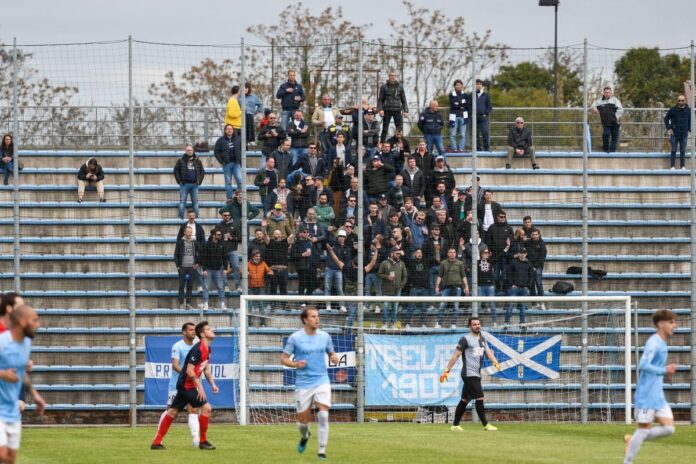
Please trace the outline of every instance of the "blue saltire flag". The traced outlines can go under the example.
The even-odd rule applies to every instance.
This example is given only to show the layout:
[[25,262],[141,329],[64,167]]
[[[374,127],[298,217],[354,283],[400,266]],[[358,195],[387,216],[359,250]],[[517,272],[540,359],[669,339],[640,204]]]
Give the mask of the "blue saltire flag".
[[483,372],[496,377],[520,381],[528,381],[559,378],[561,345],[562,338],[560,335],[551,337],[517,337],[505,335],[495,335],[485,332],[484,336],[500,365],[503,370],[499,372],[493,367],[488,359],[484,357],[484,367]]

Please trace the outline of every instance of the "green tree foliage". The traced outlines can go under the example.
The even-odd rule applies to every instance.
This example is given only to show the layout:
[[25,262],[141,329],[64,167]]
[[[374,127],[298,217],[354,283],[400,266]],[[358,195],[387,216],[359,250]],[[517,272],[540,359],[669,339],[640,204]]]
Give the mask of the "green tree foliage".
[[658,48],[635,48],[628,51],[616,62],[615,71],[617,81],[616,92],[624,106],[643,107],[652,107],[660,103],[670,106],[683,89],[683,81],[689,78],[690,72],[690,65],[688,57],[681,58],[676,54],[661,55]]

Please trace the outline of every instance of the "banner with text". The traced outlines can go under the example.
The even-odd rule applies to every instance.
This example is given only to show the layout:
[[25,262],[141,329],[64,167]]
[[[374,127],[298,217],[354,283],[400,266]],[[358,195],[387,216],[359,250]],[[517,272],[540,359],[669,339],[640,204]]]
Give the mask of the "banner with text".
[[[202,381],[208,400],[213,407],[220,408],[229,408],[236,407],[238,399],[239,364],[236,337],[217,337],[211,345],[211,357],[210,361],[211,373],[219,389],[219,393],[214,395],[206,379]],[[164,407],[167,401],[168,389],[168,383],[173,371],[170,358],[172,345],[182,338],[178,336],[147,336],[145,340],[146,349],[145,364],[144,399],[146,405],[156,405]]]

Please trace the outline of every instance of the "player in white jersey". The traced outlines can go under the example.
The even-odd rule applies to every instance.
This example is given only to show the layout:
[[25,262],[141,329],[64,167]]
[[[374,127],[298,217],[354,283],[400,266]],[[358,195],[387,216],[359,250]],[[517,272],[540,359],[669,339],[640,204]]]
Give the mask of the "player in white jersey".
[[[668,352],[667,342],[677,327],[676,316],[671,310],[659,310],[653,316],[653,322],[657,330],[647,341],[639,365],[639,378],[637,384],[634,401],[634,413],[638,428],[633,434],[624,436],[625,446],[625,455],[624,464],[631,464],[638,452],[643,441],[656,439],[671,436],[675,431],[672,411],[665,398],[663,387],[663,380],[665,376],[669,379],[677,370],[677,364],[667,364]],[[654,420],[658,423],[657,427],[651,427]]]
[[329,427],[329,410],[331,406],[331,388],[326,363],[326,354],[334,365],[339,361],[330,336],[327,332],[319,329],[319,314],[317,309],[313,307],[307,307],[301,312],[301,317],[304,327],[291,335],[288,339],[281,358],[282,365],[296,369],[295,394],[298,421],[297,425],[301,435],[300,441],[297,447],[298,452],[303,453],[310,435],[309,424],[312,413],[312,403],[316,404],[317,409],[318,437],[318,456],[320,460],[326,460],[326,447],[328,443]]
[[[166,408],[159,421],[160,423],[167,413],[166,409],[169,409],[173,400],[177,393],[177,382],[185,360],[187,355],[197,340],[195,333],[195,326],[192,322],[188,322],[182,325],[182,334],[183,338],[172,346],[171,358],[172,366],[172,372],[168,387],[168,396]],[[188,424],[192,438],[192,443],[194,447],[199,447],[199,422],[198,411],[189,405],[187,409],[189,413],[188,418]]]

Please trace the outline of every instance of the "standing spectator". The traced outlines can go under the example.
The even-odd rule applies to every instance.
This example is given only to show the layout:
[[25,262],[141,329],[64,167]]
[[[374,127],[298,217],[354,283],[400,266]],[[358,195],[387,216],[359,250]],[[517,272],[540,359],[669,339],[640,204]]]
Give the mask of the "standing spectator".
[[604,152],[608,153],[616,151],[620,130],[620,123],[623,112],[623,108],[619,99],[613,96],[611,87],[606,86],[603,90],[603,94],[601,98],[597,100],[592,104],[591,109],[594,114],[599,114],[601,123],[603,128],[602,139],[602,147]]
[[335,123],[328,127],[329,139],[330,145],[335,145],[337,142],[337,138],[339,134],[343,134],[344,138],[344,142],[350,145],[350,141],[352,130],[350,124],[343,122],[344,116],[339,110],[335,117]]
[[190,194],[193,209],[197,217],[199,216],[198,195],[198,188],[204,179],[205,173],[203,166],[199,158],[195,154],[193,146],[187,145],[185,148],[185,153],[176,163],[173,171],[175,179],[180,188],[179,215],[180,220],[184,218],[185,206],[187,198]]
[[410,189],[404,185],[404,177],[400,174],[395,175],[395,185],[388,191],[387,195],[388,203],[394,208],[398,210],[405,205],[405,199],[412,196]]
[[363,124],[363,146],[365,147],[367,156],[372,157],[377,151],[379,139],[379,122],[374,119],[375,112],[371,109],[365,113]]
[[241,285],[240,266],[238,248],[242,236],[241,231],[241,224],[234,221],[229,212],[222,212],[222,221],[217,225],[217,229],[222,232],[223,244],[228,257],[228,262],[232,268],[232,275],[234,282],[234,286],[232,291],[238,292],[242,291]]
[[388,199],[386,194],[380,194],[378,201],[378,214],[383,220],[388,221],[392,214],[396,212],[392,206],[388,204]]
[[[473,263],[473,250],[475,246],[478,248],[478,252],[479,260],[483,255],[483,251],[486,250],[490,251],[487,245],[482,241],[480,237],[477,237],[476,241],[477,245],[474,245],[474,240],[471,238],[465,242],[462,236],[459,240],[459,244],[461,249],[461,258],[464,262],[470,287],[472,286],[472,275],[474,266]],[[493,263],[491,263],[491,273],[493,273]],[[488,258],[490,259],[490,254]]]
[[419,117],[418,126],[424,136],[426,143],[428,152],[433,153],[433,146],[437,146],[438,155],[444,157],[445,153],[442,135],[442,129],[444,125],[443,119],[439,110],[439,106],[437,100],[431,100],[429,107],[424,110]]
[[241,108],[239,102],[239,96],[240,88],[238,85],[234,85],[231,90],[231,96],[229,100],[228,100],[225,117],[225,125],[232,125],[236,131],[240,131],[242,123],[242,115]]
[[303,225],[298,226],[298,235],[290,249],[290,258],[294,261],[299,278],[298,295],[303,296],[303,295],[312,296],[316,287],[316,276],[318,261],[318,256],[314,248],[313,243],[309,240],[307,228]]
[[[223,207],[218,210],[218,214],[222,214],[225,212],[230,212],[232,219],[241,223],[242,219],[242,190],[236,190],[231,198],[228,199]],[[254,206],[248,199],[247,202],[247,220],[253,220],[257,216],[260,210]]]
[[[493,297],[495,296],[495,283],[493,273],[493,265],[490,261],[491,251],[486,247],[481,252],[480,258],[478,262],[477,270],[478,276],[478,296]],[[497,311],[495,302],[489,302],[493,327],[497,327]]]
[[[526,249],[522,249],[510,264],[507,271],[508,275],[507,281],[511,284],[507,291],[507,296],[529,296],[529,289],[534,283],[535,278],[533,265],[527,259],[527,253]],[[525,321],[526,303],[518,303],[519,313],[519,323],[523,325]],[[510,319],[514,304],[510,303],[508,306],[505,317],[505,324],[510,323]]]
[[[454,190],[456,184],[453,172],[448,165],[447,165],[443,156],[437,155],[435,166],[431,171],[429,183],[429,192],[432,197],[440,195],[443,202],[442,207],[447,207],[448,198]],[[438,186],[440,183],[444,183],[444,190],[438,191]]]
[[331,165],[328,159],[323,155],[318,155],[318,148],[316,142],[310,142],[308,145],[308,155],[300,159],[299,165],[293,168],[301,170],[304,175],[323,176],[327,174],[328,168]]
[[[527,243],[528,258],[534,269],[535,274],[533,283],[530,288],[530,296],[544,296],[543,279],[543,271],[547,254],[547,249],[545,243],[541,237],[541,232],[535,228],[531,233],[531,238]],[[543,302],[539,305],[542,310],[546,309]]]
[[523,249],[527,249],[527,243],[528,239],[527,239],[523,229],[519,228],[514,231],[513,238],[509,252],[510,256],[514,257]]
[[[463,82],[459,79],[454,80],[454,89],[449,96],[449,107],[450,105],[449,116],[450,146],[452,151],[460,152],[465,150],[466,140],[466,133],[470,108],[470,96],[463,92]],[[459,143],[455,140],[459,134]]]
[[275,159],[269,156],[266,160],[265,167],[261,168],[258,170],[254,180],[254,185],[258,187],[263,209],[264,215],[268,213],[271,209],[270,196],[271,192],[277,187],[279,176],[277,169],[275,169]]
[[[407,282],[408,274],[405,264],[401,260],[401,249],[395,247],[391,249],[389,258],[381,263],[379,268],[378,275],[382,283],[382,294],[385,296],[401,296],[401,292]],[[383,322],[382,329],[393,328],[396,322],[398,307],[398,303],[394,301],[384,303]]]
[[264,108],[263,115],[259,123],[259,131],[269,124],[269,118],[272,113],[271,109],[267,108]]
[[291,142],[290,139],[284,139],[276,150],[271,153],[271,157],[275,159],[275,167],[278,173],[278,177],[286,179],[292,170],[292,155],[290,151]]
[[[363,123],[365,123],[365,118],[368,111],[372,111],[374,116],[375,111],[377,110],[369,105],[367,97],[362,97],[360,105],[352,108],[341,110],[342,114],[346,115],[350,114],[352,119],[353,126],[352,127],[352,137],[357,147],[358,130],[359,122],[359,118],[361,115],[363,119]],[[376,134],[379,135],[379,132]]]
[[[379,234],[365,243],[370,243],[369,253],[365,254],[367,263],[364,268],[365,275],[364,286],[364,296],[371,296],[373,288],[376,296],[382,296],[382,287],[381,280],[378,276],[378,271],[383,261],[387,259],[389,254],[387,249],[383,242],[383,235]],[[375,304],[374,309],[375,313],[379,313],[381,310],[380,304]]]
[[669,131],[671,147],[671,170],[675,169],[676,153],[678,146],[680,151],[680,159],[681,169],[685,169],[685,157],[688,135],[691,129],[691,109],[687,104],[685,95],[680,95],[677,100],[677,105],[669,109],[664,118],[665,127]]
[[379,199],[381,194],[386,194],[387,190],[389,173],[394,171],[394,167],[388,164],[383,164],[379,155],[375,154],[372,158],[372,162],[371,166],[365,168],[364,177],[364,189],[370,201]]
[[252,90],[252,86],[250,82],[246,82],[244,88],[245,86],[246,124],[245,130],[246,132],[246,139],[247,147],[250,145],[255,145],[255,126],[254,117],[256,114],[260,114],[263,109],[263,105],[261,100]]
[[403,133],[403,129],[397,129],[392,137],[388,139],[388,141],[392,147],[392,149],[402,157],[407,158],[410,154],[410,146],[409,141],[405,138]]
[[497,290],[501,292],[505,290],[506,282],[506,272],[509,262],[509,252],[513,238],[513,229],[507,222],[505,211],[500,210],[497,216],[497,222],[490,226],[487,232],[485,241],[492,253],[492,261],[494,264],[494,276],[496,283]]
[[225,310],[225,278],[227,274],[228,262],[228,258],[222,240],[222,232],[216,228],[212,228],[211,232],[208,240],[201,250],[200,256],[201,266],[203,277],[203,295],[201,308],[205,311],[209,309],[208,302],[211,283],[214,282],[217,289],[220,303],[220,309]]
[[259,250],[263,260],[268,262],[269,261],[267,250],[268,246],[269,238],[265,233],[262,228],[259,227],[254,230],[254,237],[248,242],[247,247],[247,255],[251,257],[251,252],[254,250]]
[[463,188],[454,189],[457,194],[452,196],[452,200],[449,204],[449,216],[451,217],[454,229],[459,230],[463,222],[467,220],[467,214],[471,212],[472,201],[470,194],[467,189],[462,187]]
[[383,163],[391,165],[394,169],[394,171],[390,172],[388,176],[388,188],[394,187],[394,181],[395,177],[403,168],[403,160],[397,158],[395,153],[392,152],[390,144],[388,142],[384,142],[380,144],[380,149],[378,153]]
[[280,230],[274,230],[272,238],[266,243],[266,259],[267,263],[273,271],[273,275],[270,278],[270,290],[269,294],[274,295],[287,295],[288,291],[288,259],[290,248],[290,241],[283,237]]
[[539,168],[536,162],[535,150],[533,146],[531,133],[524,125],[525,123],[523,117],[517,117],[515,121],[515,126],[510,128],[508,135],[507,162],[505,166],[507,170],[511,168],[512,161],[514,156],[529,156],[534,170]]
[[287,74],[288,79],[285,83],[281,84],[275,97],[280,100],[282,112],[281,115],[281,127],[286,128],[294,112],[299,109],[301,104],[305,101],[305,94],[302,85],[296,81],[296,70],[290,69]]
[[268,203],[274,205],[278,203],[282,205],[287,205],[287,210],[293,211],[294,206],[293,204],[292,191],[286,186],[287,184],[286,179],[280,178],[278,181],[278,186],[269,194],[270,198]]
[[99,198],[99,202],[106,202],[104,194],[104,173],[102,167],[97,162],[95,158],[90,158],[87,162],[80,167],[77,177],[78,181],[78,198],[77,202],[81,203],[84,195],[86,186],[88,185],[96,187]]
[[[406,259],[408,275],[408,282],[410,289],[409,296],[414,297],[424,297],[429,295],[427,262],[424,258],[423,252],[419,247],[413,254],[412,259]],[[405,328],[408,329],[413,321],[413,317],[421,317],[423,322],[423,327],[425,327],[425,314],[426,308],[424,303],[409,303],[406,307],[403,320],[405,324]]]
[[336,123],[336,119],[339,114],[339,110],[332,107],[330,97],[324,93],[321,98],[321,106],[316,107],[312,115],[312,124],[319,135],[319,139],[321,147],[321,153],[326,155],[331,145],[329,128]]
[[396,71],[390,70],[388,74],[388,80],[380,87],[378,99],[378,107],[379,113],[382,118],[382,129],[380,138],[380,142],[385,142],[392,117],[397,131],[403,130],[403,119],[408,117],[408,106],[403,86],[397,80]]
[[425,223],[425,213],[416,210],[415,215],[409,214],[409,207],[415,210],[411,199],[407,197],[405,206],[401,208],[401,220],[405,225],[404,231],[409,234],[411,239],[410,242],[411,245],[410,250],[411,254],[417,249],[422,249],[425,240],[429,233],[427,225]]
[[532,219],[531,216],[527,215],[523,217],[523,222],[522,229],[524,230],[525,234],[525,235],[528,239],[531,238],[531,235],[535,228],[532,223]]
[[477,150],[490,151],[489,117],[493,109],[492,101],[488,93],[483,90],[484,84],[482,80],[477,79],[475,84],[476,86],[476,105],[477,131],[476,138]]
[[214,149],[214,155],[217,161],[221,164],[223,168],[225,187],[227,199],[231,199],[234,191],[231,184],[233,176],[235,179],[237,190],[241,189],[242,185],[241,160],[241,138],[238,132],[235,132],[234,127],[230,124],[226,124],[224,130],[224,134],[216,142]]
[[185,228],[184,237],[177,240],[174,255],[174,259],[179,278],[178,299],[181,309],[193,309],[192,302],[192,292],[193,280],[199,266],[200,256],[200,247],[197,241],[192,236],[194,227],[189,226]]
[[[435,165],[435,159],[427,149],[427,145],[425,139],[420,139],[418,145],[416,149],[412,155],[416,160],[416,166],[423,172],[424,180],[429,183],[431,172]],[[426,190],[426,194],[428,193]]]
[[275,113],[270,113],[268,117],[268,124],[261,128],[258,136],[258,140],[263,143],[261,151],[265,158],[268,158],[273,151],[277,149],[280,145],[287,137],[285,129],[287,126],[280,126]]
[[[343,274],[351,264],[351,251],[346,242],[347,234],[345,230],[339,230],[337,234],[336,241],[333,245],[326,244],[327,254],[325,273],[324,295],[331,296],[333,289],[338,296],[343,296]],[[340,308],[340,312],[346,312],[347,310],[345,303],[341,301]],[[331,304],[327,301],[326,306],[327,311],[331,311]]]
[[266,215],[264,219],[262,219],[262,227],[268,236],[273,236],[275,230],[281,231],[282,238],[289,238],[293,233],[293,228],[287,216],[283,211],[283,207],[281,203],[276,203],[273,210]]
[[9,176],[13,175],[14,165],[13,161],[14,159],[14,146],[12,134],[5,134],[3,137],[2,144],[0,144],[0,169],[4,172],[3,181],[3,185],[8,185]]
[[[441,263],[437,277],[435,287],[435,291],[436,295],[447,296],[460,296],[469,294],[469,290],[465,268],[463,262],[457,259],[457,251],[455,247],[450,247],[447,251],[447,259]],[[448,304],[441,301],[439,309],[435,328],[439,328],[444,325],[445,315],[445,311]],[[459,302],[455,302],[452,320],[452,328],[456,327],[457,322],[459,315]]]
[[[502,208],[498,203],[493,200],[493,192],[489,190],[484,193],[483,201],[478,203],[478,210],[477,214],[479,223],[482,224],[482,229],[485,233],[489,230],[490,226],[494,224],[496,219],[502,210]],[[496,249],[491,249],[492,253],[496,253]]]
[[[273,276],[273,271],[262,258],[260,250],[253,250],[247,264],[248,272],[248,295],[263,295],[266,287],[266,276]],[[253,311],[260,306],[261,302],[254,301],[250,303],[250,309]],[[260,318],[260,326],[265,326],[265,318]]]
[[327,193],[322,192],[319,197],[319,201],[314,207],[318,222],[320,223],[322,227],[330,231],[333,230],[333,223],[335,219],[335,213],[332,207],[329,203]]
[[[441,262],[445,260],[448,248],[441,234],[441,227],[436,224],[431,227],[429,236],[425,237],[423,241],[423,245],[422,249],[426,260],[428,264],[428,269],[430,296],[435,296],[435,292],[437,276],[439,272]],[[419,213],[418,217],[423,214]]]
[[[342,132],[337,134],[335,143],[329,149],[326,156],[326,163],[328,167],[335,166],[334,161],[340,161],[342,167],[353,163],[351,155],[350,145],[346,144],[346,140],[345,134]],[[327,173],[325,172],[320,174],[323,175]]]
[[191,227],[192,229],[192,238],[198,242],[201,247],[206,241],[205,233],[203,227],[196,221],[197,217],[194,211],[189,210],[187,213],[187,221],[181,225],[177,235],[177,241],[183,238],[185,234],[186,228]]
[[286,131],[291,140],[291,146],[290,150],[292,155],[291,169],[296,169],[302,159],[306,157],[308,152],[309,127],[302,117],[302,112],[298,109],[294,114],[293,120],[287,126]]
[[400,173],[404,184],[410,191],[410,195],[415,203],[419,205],[425,202],[425,192],[426,182],[422,171],[416,166],[416,159],[414,156],[410,156],[407,161],[407,165]]
[[376,201],[371,201],[368,207],[368,213],[364,222],[364,237],[365,243],[369,243],[378,235],[382,235],[385,239],[389,239],[388,227],[386,227],[386,223],[380,214],[378,205]]

